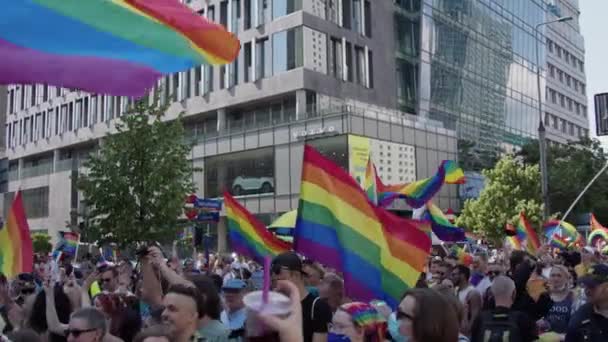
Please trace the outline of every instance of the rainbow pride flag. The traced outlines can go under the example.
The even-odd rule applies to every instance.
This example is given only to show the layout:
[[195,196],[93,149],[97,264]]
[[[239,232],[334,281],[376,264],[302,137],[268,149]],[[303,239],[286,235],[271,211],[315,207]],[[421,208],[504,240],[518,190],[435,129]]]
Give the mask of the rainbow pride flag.
[[608,242],[608,231],[603,229],[597,229],[592,231],[589,235],[587,239],[587,243],[591,246],[598,247],[599,249]]
[[430,230],[428,223],[400,218],[381,208],[374,206],[356,181],[340,167],[324,157],[313,148],[307,145],[304,150],[302,178],[299,207],[294,237],[294,250],[310,259],[316,260],[344,274],[346,295],[354,300],[369,301],[374,299],[383,300],[395,308],[405,290],[414,286],[425,266],[431,247],[431,240],[426,231]]
[[470,266],[473,262],[473,256],[469,253],[465,251],[465,249],[457,245],[452,246],[452,256],[453,254],[457,258],[459,263],[466,266]]
[[577,230],[575,226],[567,222],[563,221],[560,227],[560,220],[554,219],[546,222],[543,227],[545,235],[549,240],[554,235],[559,235],[566,239],[570,243],[579,242],[582,240],[582,236]]
[[62,252],[69,255],[74,256],[76,255],[77,248],[79,241],[79,234],[72,232],[64,232],[60,231],[58,234],[59,236],[59,240],[57,245],[55,249],[55,253]]
[[0,231],[0,271],[10,279],[20,273],[28,273],[33,271],[33,250],[29,227],[23,205],[22,196],[20,191],[18,191],[13,201],[4,225]]
[[366,167],[365,177],[363,181],[363,188],[367,194],[368,197],[372,203],[376,204],[378,203],[377,182],[377,175],[375,165],[374,165],[370,154]]
[[232,248],[238,253],[254,259],[259,263],[263,263],[265,256],[273,257],[281,253],[291,250],[291,244],[279,239],[268,230],[265,225],[258,220],[246,209],[235,200],[228,192],[224,192],[224,201],[227,217],[229,236]]
[[521,242],[517,236],[507,236],[506,239],[506,243],[510,245],[511,246],[513,250],[522,250],[522,244]]
[[377,177],[378,199],[381,206],[386,207],[393,201],[398,198],[404,198],[408,204],[413,208],[419,208],[426,204],[434,196],[439,192],[444,183],[451,184],[463,184],[465,180],[464,172],[458,167],[456,162],[449,160],[444,160],[440,166],[437,172],[433,177],[424,179],[408,184],[384,185],[381,180]]
[[517,236],[520,241],[525,242],[526,249],[529,253],[534,254],[540,247],[540,242],[537,234],[531,226],[527,220],[524,213],[520,213],[518,223],[516,228]]
[[427,202],[425,213],[423,215],[423,220],[428,220],[431,224],[432,230],[440,240],[448,242],[456,242],[465,240],[466,237],[464,229],[458,227],[451,223],[442,210],[436,206],[431,202]]
[[238,39],[221,26],[208,21],[177,0],[20,0],[16,1],[3,1],[0,13],[0,84],[31,84],[40,83],[118,96],[142,97],[151,89],[162,75],[186,70],[204,64],[223,64],[232,62],[238,55],[240,47]]
[[556,235],[553,235],[549,242],[551,246],[564,250],[568,248],[570,244],[569,243],[566,238],[558,234],[554,234]]

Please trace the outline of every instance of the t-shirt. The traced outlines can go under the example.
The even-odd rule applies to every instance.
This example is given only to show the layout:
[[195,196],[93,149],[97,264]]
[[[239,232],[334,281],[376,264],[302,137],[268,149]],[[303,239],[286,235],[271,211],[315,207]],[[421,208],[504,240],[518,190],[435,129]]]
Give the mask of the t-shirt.
[[572,292],[561,301],[559,302],[554,302],[549,311],[546,317],[546,321],[550,324],[550,331],[556,332],[561,334],[566,332],[571,315],[571,311],[574,299]]
[[574,313],[571,318],[568,327],[566,335],[565,342],[574,342],[583,341],[587,331],[589,334],[589,339],[585,341],[593,342],[608,341],[608,318],[598,314],[595,312],[591,303],[587,303]]
[[[332,313],[328,304],[324,301],[317,299],[318,297],[309,293],[301,302],[303,319],[303,330],[304,342],[312,342],[313,334],[316,333],[328,333],[328,327],[332,320]],[[313,309],[313,303],[314,305],[314,312]]]

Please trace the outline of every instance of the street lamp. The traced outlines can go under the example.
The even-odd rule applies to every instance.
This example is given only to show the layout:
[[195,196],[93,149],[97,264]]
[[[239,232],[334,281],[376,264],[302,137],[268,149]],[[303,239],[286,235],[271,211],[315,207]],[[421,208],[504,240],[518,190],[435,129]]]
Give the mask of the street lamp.
[[540,35],[539,28],[545,25],[560,22],[566,22],[574,19],[569,15],[568,17],[561,17],[557,19],[537,24],[535,27],[536,49],[537,79],[539,122],[538,132],[539,138],[540,165],[542,194],[544,205],[544,210],[543,221],[547,220],[550,214],[550,204],[548,188],[547,156],[546,145],[546,132],[543,120],[542,102],[541,83],[541,68],[539,52],[539,47]]

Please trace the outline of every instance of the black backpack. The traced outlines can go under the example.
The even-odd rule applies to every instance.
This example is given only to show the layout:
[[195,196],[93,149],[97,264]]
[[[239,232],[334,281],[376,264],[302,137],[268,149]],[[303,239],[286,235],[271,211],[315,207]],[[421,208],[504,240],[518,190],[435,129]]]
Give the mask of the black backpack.
[[515,316],[512,312],[506,313],[499,313],[491,311],[486,311],[481,313],[481,322],[477,337],[478,337],[477,341],[490,342],[517,342],[521,341],[521,333]]

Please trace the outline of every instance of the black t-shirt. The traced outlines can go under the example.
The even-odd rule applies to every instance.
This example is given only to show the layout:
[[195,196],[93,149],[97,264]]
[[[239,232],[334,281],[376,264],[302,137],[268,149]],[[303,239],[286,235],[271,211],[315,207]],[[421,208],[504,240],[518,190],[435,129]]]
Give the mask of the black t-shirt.
[[[314,332],[315,333],[328,333],[328,326],[332,320],[332,313],[328,303],[309,293],[301,302],[303,319],[303,330],[304,342],[312,342]],[[313,303],[314,305],[314,312],[313,309]]]
[[[494,309],[489,311],[495,314],[506,314],[508,313],[510,317],[514,317],[515,323],[516,321],[521,335],[521,342],[531,342],[537,340],[536,332],[536,328],[535,323],[526,313],[512,310],[504,307],[497,307]],[[471,330],[472,334],[471,338],[471,342],[478,342],[481,335],[479,330],[483,329],[482,316],[481,314],[476,317]]]
[[592,342],[601,341],[608,341],[608,318],[598,314],[595,312],[591,303],[587,303],[577,310],[571,317],[564,341],[569,342],[588,341]]

